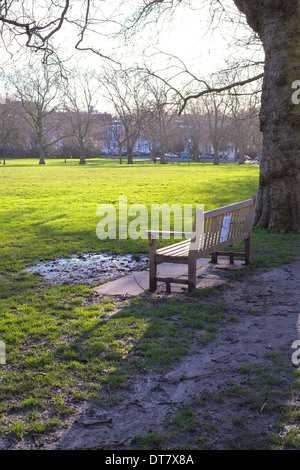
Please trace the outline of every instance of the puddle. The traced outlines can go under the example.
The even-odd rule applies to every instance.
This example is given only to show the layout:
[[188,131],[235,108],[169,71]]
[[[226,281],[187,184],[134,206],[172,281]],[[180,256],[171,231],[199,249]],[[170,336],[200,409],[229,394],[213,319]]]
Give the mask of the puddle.
[[73,284],[90,284],[107,280],[111,280],[119,278],[131,272],[144,269],[148,263],[148,257],[141,255],[118,255],[98,253],[87,253],[85,254],[75,255],[71,258],[61,258],[46,262],[41,262],[34,266],[27,268],[28,272],[38,274],[42,280],[54,285]]

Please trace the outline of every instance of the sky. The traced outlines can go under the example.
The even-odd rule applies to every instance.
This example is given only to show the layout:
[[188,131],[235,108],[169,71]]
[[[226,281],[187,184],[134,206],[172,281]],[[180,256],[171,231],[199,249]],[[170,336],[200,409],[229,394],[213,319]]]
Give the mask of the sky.
[[[96,0],[95,20],[87,32],[83,46],[91,46],[125,65],[142,67],[146,64],[149,68],[168,80],[172,77],[172,85],[180,86],[183,79],[190,80],[191,75],[180,73],[185,67],[197,77],[206,78],[211,74],[226,68],[228,58],[233,59],[252,55],[252,48],[245,49],[241,52],[236,44],[236,38],[241,38],[248,35],[249,31],[245,24],[238,27],[229,20],[236,17],[237,11],[233,6],[232,0],[222,0],[231,16],[224,15],[221,22],[215,21],[211,24],[211,14],[216,12],[209,11],[207,7],[209,0],[202,0],[206,7],[200,8],[201,2],[197,1],[194,9],[192,0],[188,8],[178,7],[173,13],[172,19],[166,15],[162,19],[144,24],[133,36],[128,38],[122,35],[117,39],[112,37],[113,32],[117,31],[120,24],[124,25],[124,19],[130,15],[129,8],[132,4],[133,11],[136,6],[141,4],[141,0],[128,0],[124,2],[120,0],[100,1]],[[87,69],[100,71],[105,64],[101,58],[91,52],[74,53],[74,46],[78,40],[78,30],[66,23],[55,37],[55,43],[60,52],[61,56],[70,59],[69,63]],[[13,42],[13,48],[15,55],[13,59],[9,58],[7,67],[19,67],[21,63],[17,44]],[[73,0],[73,17],[78,19],[83,17],[82,4],[81,0]],[[40,14],[44,15],[45,0],[41,5]],[[22,60],[27,61],[26,55],[22,55]],[[110,18],[110,21],[101,21],[105,18]],[[196,88],[200,85],[194,81]],[[32,0],[24,0],[30,4]],[[35,5],[40,0],[35,0]]]
[[[261,47],[253,46],[241,47],[245,39],[248,40],[250,29],[243,20],[237,27],[236,20],[241,18],[233,4],[232,0],[223,0],[226,10],[231,15],[223,14],[219,22],[217,13],[212,23],[211,16],[214,12],[208,10],[207,5],[212,3],[208,0],[202,0],[204,6],[200,9],[201,1],[194,2],[191,0],[189,7],[177,7],[174,11],[172,16],[163,16],[160,20],[146,23],[129,39],[119,47],[118,39],[107,40],[103,35],[91,34],[91,45],[98,44],[103,47],[104,52],[128,65],[135,64],[141,67],[145,64],[160,75],[168,80],[186,67],[192,73],[199,77],[206,77],[227,67],[227,62],[229,58],[233,61],[252,57],[257,58],[258,52],[253,56],[254,50],[260,52],[258,57],[262,58]],[[130,14],[128,10],[128,4],[141,4],[140,0],[130,0],[124,3],[125,11],[113,9],[114,2],[120,4],[119,0],[104,2],[105,7],[103,13],[107,16],[112,15],[113,19],[123,22],[123,18]],[[96,60],[94,56],[88,54],[81,60],[85,63],[101,67],[101,62]],[[174,83],[178,83],[184,77],[190,79],[190,76],[180,74]],[[109,31],[110,27],[114,28],[113,23],[111,26],[105,25],[103,32]],[[240,39],[240,48],[237,44],[237,39]],[[198,7],[192,8],[193,2]]]
[[[204,68],[208,71],[214,71],[227,55],[229,47],[228,43],[230,39],[229,30],[229,25],[225,24],[223,28],[219,27],[215,29],[211,27],[210,14],[207,9],[179,8],[173,12],[172,18],[165,16],[160,20],[143,26],[138,30],[134,36],[119,48],[118,43],[115,39],[108,41],[102,36],[91,34],[91,44],[99,43],[108,55],[111,50],[116,57],[122,53],[123,59],[132,62],[142,63],[147,58],[148,63],[152,62],[158,68],[168,62],[166,54],[171,54],[178,57],[186,64],[194,69]],[[113,2],[106,3],[105,13],[108,17],[110,13],[122,23],[122,17],[130,13],[125,8],[125,12],[118,11],[119,17],[108,11]],[[103,31],[114,29],[114,24],[104,27]],[[99,31],[103,26],[97,28]],[[157,52],[162,50],[163,54]]]

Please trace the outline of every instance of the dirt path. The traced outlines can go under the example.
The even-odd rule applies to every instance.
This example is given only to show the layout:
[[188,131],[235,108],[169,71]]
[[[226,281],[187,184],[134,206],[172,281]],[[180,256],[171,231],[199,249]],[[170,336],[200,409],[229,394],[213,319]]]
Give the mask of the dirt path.
[[[234,436],[233,418],[249,416],[247,432],[261,436],[275,431],[276,409],[267,413],[262,411],[268,400],[268,392],[265,399],[261,391],[261,407],[255,414],[249,404],[245,405],[245,395],[237,393],[230,395],[222,403],[211,398],[220,396],[220,390],[229,379],[236,384],[243,384],[246,378],[238,371],[242,366],[273,367],[274,355],[280,351],[284,362],[279,375],[282,380],[282,390],[289,385],[293,369],[298,368],[290,361],[293,352],[292,343],[300,337],[300,327],[299,323],[300,307],[299,291],[300,281],[300,259],[287,265],[264,272],[257,272],[246,276],[240,281],[230,281],[230,286],[225,290],[219,290],[217,300],[226,302],[230,307],[228,314],[237,316],[239,321],[233,322],[224,320],[219,329],[216,338],[203,348],[196,341],[192,344],[191,353],[180,360],[164,375],[145,374],[137,376],[133,386],[127,390],[122,390],[122,399],[113,407],[105,408],[95,402],[91,404],[78,416],[71,426],[58,437],[57,441],[44,445],[44,449],[113,449],[128,450],[137,448],[137,443],[132,437],[138,434],[144,435],[152,430],[166,431],[166,419],[174,417],[179,404],[208,393],[209,399],[202,404],[202,408],[215,426],[215,432],[210,435],[210,446],[215,449],[230,448],[227,437]],[[167,444],[157,444],[157,449],[170,444],[170,440]],[[190,431],[185,430],[187,440]],[[211,300],[216,301],[215,293]],[[251,419],[255,415],[259,419]]]

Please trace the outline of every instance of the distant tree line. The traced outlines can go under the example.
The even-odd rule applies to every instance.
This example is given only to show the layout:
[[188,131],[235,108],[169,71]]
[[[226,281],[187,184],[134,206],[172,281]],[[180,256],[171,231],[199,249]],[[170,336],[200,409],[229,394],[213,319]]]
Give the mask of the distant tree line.
[[[256,94],[250,94],[243,97],[232,94],[213,94],[188,102],[183,112],[179,116],[177,102],[161,81],[145,79],[142,75],[131,74],[127,71],[110,68],[99,74],[73,69],[68,76],[63,76],[55,69],[39,64],[29,65],[11,73],[2,72],[3,93],[0,105],[0,156],[4,162],[7,157],[21,158],[36,157],[40,164],[45,164],[45,158],[77,158],[81,164],[85,164],[87,158],[97,157],[114,142],[122,164],[122,156],[126,150],[127,163],[133,163],[133,153],[142,141],[148,141],[153,156],[159,154],[161,158],[160,162],[165,164],[165,155],[171,152],[177,154],[184,151],[192,155],[194,160],[199,160],[199,153],[211,153],[217,166],[221,154],[226,156],[229,150],[235,154],[240,163],[244,163],[244,154],[261,155],[262,136],[259,130],[259,109]],[[99,104],[109,109],[109,113],[96,111]]]

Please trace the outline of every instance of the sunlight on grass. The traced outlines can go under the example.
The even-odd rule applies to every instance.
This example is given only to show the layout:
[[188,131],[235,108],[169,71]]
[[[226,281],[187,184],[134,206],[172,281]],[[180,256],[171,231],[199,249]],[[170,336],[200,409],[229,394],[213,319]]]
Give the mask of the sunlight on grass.
[[82,166],[74,162],[65,164],[49,160],[45,166],[38,166],[35,160],[15,160],[0,169],[1,206],[3,263],[7,260],[15,265],[28,264],[37,259],[49,259],[61,256],[69,256],[75,252],[103,251],[130,252],[147,251],[146,241],[100,241],[96,236],[96,226],[99,221],[96,215],[97,206],[104,203],[118,204],[119,196],[127,195],[128,205],[135,203],[149,204],[203,204],[207,210],[248,198],[257,191],[258,175],[258,168],[233,164],[221,165],[216,168],[212,164],[158,165],[149,164],[119,165],[117,161],[97,160]]
[[[215,167],[211,164],[153,165],[146,161],[128,165],[105,159],[95,159],[82,166],[77,162],[48,160],[46,165],[39,166],[36,160],[8,160],[6,165],[0,167],[1,217],[0,295],[0,339],[6,343],[7,364],[0,366],[0,403],[2,436],[10,434],[21,440],[29,433],[41,434],[57,428],[74,412],[79,402],[96,396],[103,385],[107,385],[111,392],[118,390],[135,371],[164,370],[189,351],[191,339],[196,338],[203,346],[213,338],[220,322],[227,314],[226,306],[219,303],[208,306],[198,303],[196,295],[188,301],[172,300],[158,301],[137,299],[131,302],[112,299],[92,300],[92,290],[86,286],[46,286],[35,276],[23,270],[27,267],[36,264],[38,260],[49,260],[82,252],[147,253],[149,243],[145,240],[115,240],[101,241],[96,237],[97,207],[103,203],[118,204],[118,196],[127,195],[128,203],[159,204],[203,204],[206,210],[246,199],[257,193],[259,168],[253,166],[226,164]],[[253,240],[253,266],[270,266],[292,259],[294,246],[299,246],[299,236],[269,234],[262,230],[255,230]],[[154,433],[144,442],[147,447],[163,437]]]

